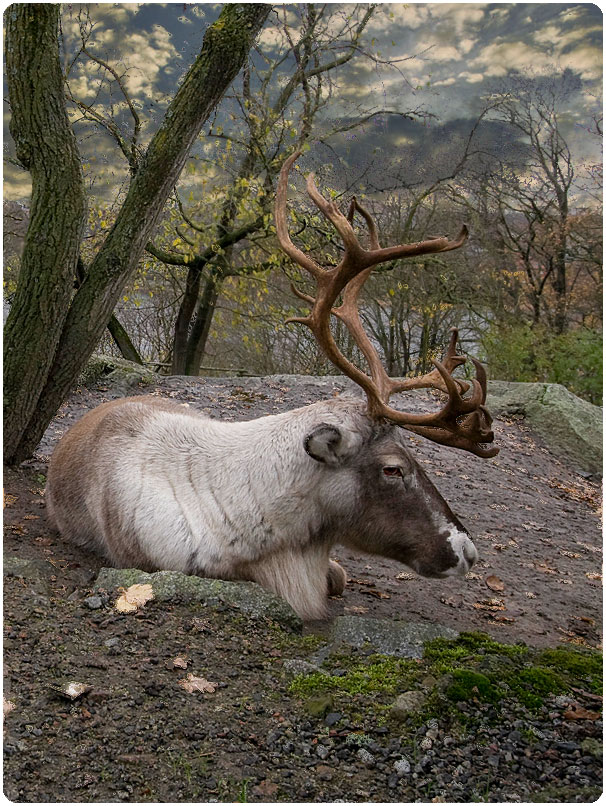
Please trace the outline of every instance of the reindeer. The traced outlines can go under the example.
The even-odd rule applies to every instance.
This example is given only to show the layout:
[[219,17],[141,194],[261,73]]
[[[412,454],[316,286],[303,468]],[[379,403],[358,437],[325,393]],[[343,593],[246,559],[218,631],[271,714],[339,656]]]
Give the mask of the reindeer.
[[[456,239],[438,238],[381,249],[375,224],[369,213],[353,198],[347,216],[318,193],[312,173],[306,181],[309,196],[343,239],[344,253],[338,266],[325,268],[292,244],[286,222],[287,181],[298,152],[284,162],[277,187],[275,215],[278,243],[287,255],[313,277],[318,287],[315,298],[294,289],[311,307],[309,315],[291,320],[308,326],[332,363],[362,388],[367,399],[339,397],[273,416],[237,423],[212,420],[182,405],[149,396],[132,397],[105,403],[88,413],[61,438],[50,461],[46,497],[50,520],[66,539],[102,555],[111,565],[152,571],[161,569],[230,580],[252,580],[283,597],[304,620],[325,618],[327,595],[343,593],[347,573],[329,557],[335,543],[399,561],[423,576],[440,578],[467,573],[478,556],[471,538],[410,452],[403,429],[484,458],[495,456],[490,415],[485,407],[486,377],[483,367],[475,360],[476,377],[470,383],[453,377],[452,372],[467,359],[456,351],[457,334],[454,330],[444,359],[423,377],[400,380],[388,378],[373,343],[364,332],[358,310],[358,295],[374,266],[396,258],[458,249],[468,236],[465,226]],[[438,412],[418,414],[393,409],[388,403],[393,394],[421,388],[438,389],[448,397]],[[338,349],[329,327],[333,314],[346,325],[367,361],[369,374],[354,366]],[[362,248],[351,225],[357,212],[368,226],[370,250]]]

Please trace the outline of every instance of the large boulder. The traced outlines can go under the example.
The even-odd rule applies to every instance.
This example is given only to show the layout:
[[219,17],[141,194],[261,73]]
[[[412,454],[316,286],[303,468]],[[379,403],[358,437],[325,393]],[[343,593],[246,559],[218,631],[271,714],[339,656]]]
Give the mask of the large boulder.
[[101,568],[94,586],[95,591],[115,592],[121,588],[127,588],[134,584],[151,584],[155,601],[176,603],[191,602],[205,603],[210,607],[218,605],[232,608],[256,619],[266,619],[273,621],[294,632],[302,632],[302,621],[287,603],[283,599],[252,582],[232,582],[187,575],[172,571],[163,571],[148,573],[135,569]]
[[139,386],[153,384],[158,382],[159,376],[147,367],[121,358],[100,354],[95,354],[89,360],[78,381],[85,386],[101,381],[106,381],[110,384],[121,394],[128,394]]
[[551,452],[570,463],[574,467],[585,474],[598,476],[602,474],[603,416],[602,408],[591,404],[573,394],[560,384],[489,381],[486,406],[494,416],[522,415],[533,430]]

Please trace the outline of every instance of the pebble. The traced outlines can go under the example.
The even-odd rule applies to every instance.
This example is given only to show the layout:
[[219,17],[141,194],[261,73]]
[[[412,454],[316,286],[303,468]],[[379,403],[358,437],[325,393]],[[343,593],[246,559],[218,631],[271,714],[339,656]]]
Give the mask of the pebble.
[[369,751],[364,748],[359,748],[357,752],[357,757],[365,764],[370,766],[375,764],[375,758]]
[[101,608],[103,603],[101,597],[97,595],[93,595],[84,599],[84,603],[88,608],[92,610]]
[[408,775],[411,771],[411,765],[409,761],[405,758],[400,758],[394,762],[394,769],[397,775],[400,776]]
[[320,759],[325,760],[330,754],[330,749],[324,745],[318,744],[316,748],[316,754]]

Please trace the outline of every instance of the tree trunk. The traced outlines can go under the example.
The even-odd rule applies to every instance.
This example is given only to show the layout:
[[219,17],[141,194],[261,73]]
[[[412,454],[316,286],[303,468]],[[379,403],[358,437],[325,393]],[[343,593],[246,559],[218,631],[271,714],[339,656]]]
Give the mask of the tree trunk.
[[[113,226],[90,266],[87,276],[73,298],[45,385],[32,390],[37,402],[29,422],[5,444],[7,461],[18,462],[31,455],[49,423],[94,349],[109,320],[122,289],[132,275],[169,194],[178,178],[189,152],[202,126],[241,67],[255,38],[272,8],[268,4],[226,4],[218,20],[206,32],[201,52],[192,66],[170,106],[160,129],[154,136],[135,176]],[[42,341],[37,348],[44,351],[46,347]]]
[[114,314],[112,315],[108,324],[108,329],[123,358],[130,361],[143,365],[143,361],[125,329]]
[[199,376],[200,368],[202,362],[216,304],[219,294],[223,278],[217,273],[212,272],[208,278],[199,304],[196,313],[196,318],[189,337],[185,370],[185,374]]
[[6,71],[12,115],[10,129],[16,145],[18,159],[32,176],[32,192],[29,221],[21,263],[18,285],[4,331],[4,443],[6,454],[11,458],[34,412],[52,363],[73,292],[76,268],[86,217],[86,205],[80,159],[76,141],[65,110],[63,78],[59,59],[58,42],[59,4],[21,4],[15,3],[5,11],[6,29]]
[[171,374],[178,375],[187,374],[186,370],[189,328],[193,317],[200,289],[201,275],[200,269],[191,265],[188,270],[184,295],[179,308],[174,329],[172,359]]

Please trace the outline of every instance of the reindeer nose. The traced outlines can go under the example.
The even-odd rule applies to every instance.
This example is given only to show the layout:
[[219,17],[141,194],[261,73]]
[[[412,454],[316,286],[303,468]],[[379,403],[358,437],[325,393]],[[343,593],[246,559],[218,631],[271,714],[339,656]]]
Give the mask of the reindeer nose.
[[457,576],[466,574],[471,568],[478,558],[478,553],[474,544],[466,532],[461,531],[457,529],[451,533],[449,540],[454,554],[457,560],[456,564],[449,568],[445,573],[446,576],[456,575]]
[[474,564],[478,558],[478,552],[473,542],[469,538],[463,545],[463,558],[467,561],[468,565],[468,571]]

